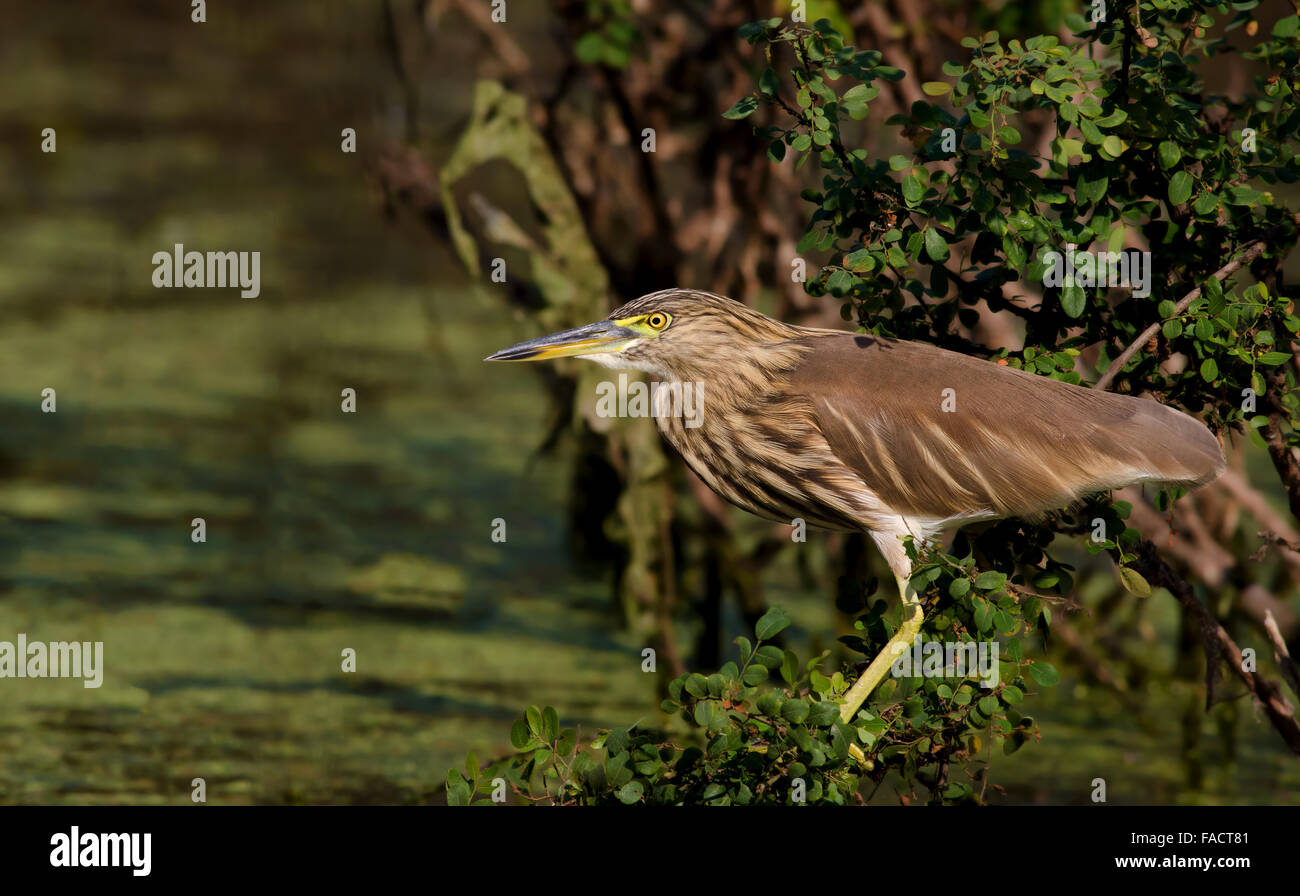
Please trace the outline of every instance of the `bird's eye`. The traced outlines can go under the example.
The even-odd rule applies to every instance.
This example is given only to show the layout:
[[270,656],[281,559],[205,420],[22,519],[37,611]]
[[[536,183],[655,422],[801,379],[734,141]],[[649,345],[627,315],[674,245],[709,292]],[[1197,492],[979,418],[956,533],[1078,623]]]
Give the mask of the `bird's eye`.
[[652,314],[646,319],[649,326],[656,330],[661,330],[668,324],[668,317],[663,313],[657,312]]

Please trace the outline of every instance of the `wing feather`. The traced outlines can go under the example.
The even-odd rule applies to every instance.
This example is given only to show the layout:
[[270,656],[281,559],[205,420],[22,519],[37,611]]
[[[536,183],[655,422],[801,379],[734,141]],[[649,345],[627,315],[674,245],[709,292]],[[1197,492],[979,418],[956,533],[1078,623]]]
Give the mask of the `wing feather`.
[[1193,487],[1215,479],[1225,465],[1219,441],[1195,418],[1150,400],[1091,390],[918,343],[846,334],[806,336],[807,352],[788,377],[789,389],[811,401],[818,423],[834,454],[892,509],[904,514],[935,519],[1030,516],[1065,506],[1090,493],[1142,482]]

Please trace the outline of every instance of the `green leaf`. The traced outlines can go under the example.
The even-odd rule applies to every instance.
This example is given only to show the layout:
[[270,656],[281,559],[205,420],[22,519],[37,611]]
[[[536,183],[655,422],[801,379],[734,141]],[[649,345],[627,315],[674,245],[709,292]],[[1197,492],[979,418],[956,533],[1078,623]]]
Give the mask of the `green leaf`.
[[526,722],[522,719],[516,719],[513,724],[510,733],[510,738],[512,745],[518,750],[522,750],[528,746],[532,739]]
[[781,709],[781,716],[790,722],[797,724],[803,722],[808,716],[810,711],[810,707],[807,701],[802,699],[793,699],[786,702]]
[[788,684],[793,684],[799,676],[800,668],[800,664],[797,656],[791,651],[785,650],[783,654],[783,660],[780,668],[780,672],[783,680]]
[[694,720],[698,726],[705,728],[709,727],[715,711],[715,705],[710,701],[703,701],[696,704],[692,715]]
[[925,245],[926,251],[932,261],[940,264],[949,258],[949,247],[942,234],[934,227],[928,227],[925,232]]
[[996,571],[986,571],[979,574],[975,579],[974,583],[976,588],[982,590],[992,590],[1001,588],[1006,583],[1006,574]]
[[977,704],[980,711],[986,715],[991,715],[999,709],[1000,704],[996,697],[989,695],[980,699]]
[[810,687],[815,693],[824,694],[830,691],[831,687],[830,679],[816,669],[810,671],[809,679]]
[[630,781],[622,787],[616,792],[617,797],[623,804],[630,805],[638,802],[642,799],[644,792],[644,788],[640,781]]
[[762,641],[769,640],[790,625],[790,620],[781,607],[771,607],[758,621],[755,628],[756,637]]
[[604,55],[605,45],[605,39],[601,33],[592,31],[582,35],[576,42],[574,46],[575,55],[580,62],[590,65],[600,62]]
[[842,297],[852,290],[855,282],[855,278],[850,272],[840,269],[835,269],[827,279],[827,287],[833,296],[838,297]]
[[808,722],[819,727],[825,727],[832,724],[839,717],[840,709],[838,704],[828,701],[818,701],[811,706],[809,711]]
[[1109,135],[1104,138],[1101,147],[1103,152],[1113,158],[1117,158],[1124,152],[1124,145],[1121,139],[1115,135]]
[[1062,309],[1068,317],[1077,318],[1083,314],[1086,304],[1086,295],[1082,287],[1072,284],[1062,288],[1061,297]]
[[758,107],[758,102],[757,98],[750,96],[746,96],[733,105],[730,109],[723,113],[723,117],[728,119],[737,120],[747,117],[753,113]]
[[1168,192],[1168,197],[1171,204],[1176,206],[1184,204],[1190,197],[1193,186],[1192,177],[1185,171],[1179,171],[1174,174],[1170,181]]
[[1125,227],[1121,223],[1117,223],[1112,229],[1108,239],[1107,247],[1107,251],[1114,253],[1119,253],[1122,249],[1124,244],[1126,233]]
[[1132,568],[1122,566],[1119,570],[1120,581],[1124,588],[1130,592],[1140,597],[1146,597],[1150,595],[1152,590],[1150,585],[1142,575]]
[[775,691],[766,691],[756,700],[756,706],[759,712],[769,716],[779,715],[780,709],[784,702],[784,697]]
[[1217,212],[1219,205],[1219,198],[1214,192],[1204,192],[1199,194],[1192,204],[1193,211],[1198,215],[1207,216]]
[[605,747],[607,752],[611,755],[619,754],[627,749],[630,743],[630,737],[626,728],[614,728],[608,734],[605,739]]
[[844,264],[855,272],[866,273],[874,269],[876,265],[876,260],[870,255],[870,250],[866,248],[862,248],[848,254],[844,260]]
[[925,188],[915,174],[909,174],[902,180],[902,192],[905,200],[909,206],[916,206],[921,200],[925,192]]
[[1104,128],[1111,129],[1123,123],[1128,117],[1127,113],[1122,109],[1116,108],[1112,112],[1105,116],[1096,119],[1097,125]]
[[849,102],[868,102],[874,99],[880,94],[881,90],[879,87],[872,85],[858,84],[847,90],[843,96],[843,100]]
[[940,82],[933,81],[922,83],[921,87],[924,93],[929,96],[941,96],[950,93],[952,89],[952,85],[947,82]]
[[1208,383],[1212,383],[1218,378],[1219,372],[1217,362],[1212,358],[1206,358],[1202,363],[1200,367],[1200,376]]
[[1045,686],[1051,686],[1057,684],[1059,680],[1059,674],[1053,666],[1047,663],[1040,662],[1036,662],[1029,665],[1027,674],[1039,684]]
[[469,786],[456,772],[452,771],[449,775],[446,790],[447,802],[449,806],[465,806],[469,804],[472,795]]
[[759,88],[762,93],[769,96],[774,96],[778,93],[779,87],[779,79],[776,73],[772,68],[767,67],[759,78]]
[[1157,148],[1157,157],[1161,168],[1166,169],[1173,167],[1180,159],[1182,155],[1180,147],[1172,141],[1162,141]]

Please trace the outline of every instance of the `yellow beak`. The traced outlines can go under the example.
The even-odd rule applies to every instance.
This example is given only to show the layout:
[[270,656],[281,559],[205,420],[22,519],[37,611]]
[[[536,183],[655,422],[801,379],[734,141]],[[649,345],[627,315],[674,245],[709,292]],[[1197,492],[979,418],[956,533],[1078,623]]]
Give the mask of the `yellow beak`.
[[606,320],[521,343],[488,356],[485,361],[537,361],[569,356],[579,356],[619,352],[640,335],[635,331]]

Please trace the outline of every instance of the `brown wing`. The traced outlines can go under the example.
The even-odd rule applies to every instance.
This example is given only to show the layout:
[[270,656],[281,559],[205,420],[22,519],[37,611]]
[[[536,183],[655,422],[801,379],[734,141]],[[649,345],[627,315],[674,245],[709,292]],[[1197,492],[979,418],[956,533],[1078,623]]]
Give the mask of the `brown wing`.
[[1219,442],[1198,420],[1153,401],[1096,391],[1037,376],[924,344],[844,334],[806,337],[811,350],[789,376],[791,389],[811,399],[821,428],[834,453],[890,507],[905,515],[934,519],[1028,516],[1063,507],[1088,494],[1140,482],[1196,486],[1214,479],[1225,466]]

